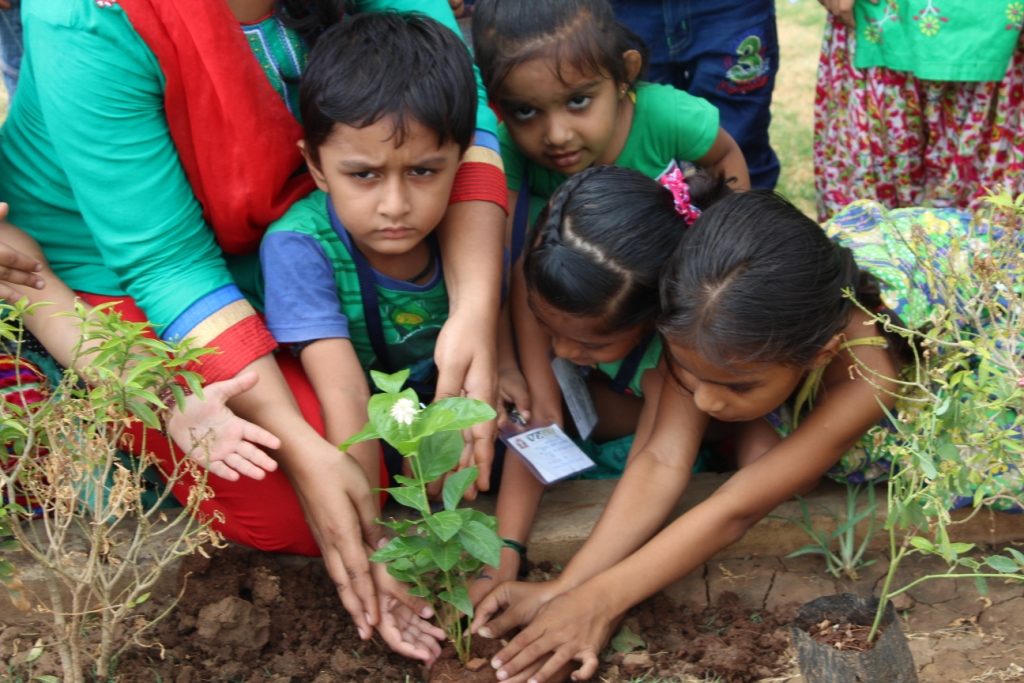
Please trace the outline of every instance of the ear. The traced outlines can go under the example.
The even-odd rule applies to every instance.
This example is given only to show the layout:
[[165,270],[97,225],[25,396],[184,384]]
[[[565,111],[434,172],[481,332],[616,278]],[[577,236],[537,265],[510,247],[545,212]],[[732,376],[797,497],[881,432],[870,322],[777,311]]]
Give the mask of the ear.
[[318,163],[312,158],[309,152],[304,140],[301,139],[296,143],[306,163],[310,173],[316,185],[322,191],[329,192],[325,177],[320,168]]
[[642,57],[639,51],[635,49],[629,49],[622,54],[622,58],[626,66],[626,72],[628,83],[631,87],[636,82],[639,77],[643,62]]
[[839,351],[842,339],[842,334],[836,334],[817,352],[811,362],[811,369],[822,367],[827,365],[832,361]]

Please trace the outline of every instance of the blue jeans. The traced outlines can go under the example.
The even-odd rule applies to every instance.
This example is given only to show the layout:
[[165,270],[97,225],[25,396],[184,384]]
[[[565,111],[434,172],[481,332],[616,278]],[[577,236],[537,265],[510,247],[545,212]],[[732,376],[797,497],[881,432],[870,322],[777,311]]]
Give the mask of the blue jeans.
[[734,137],[745,155],[753,187],[774,188],[779,174],[779,161],[769,142],[770,104],[779,62],[779,51],[773,0],[612,0],[618,18],[641,37],[650,48],[650,65],[646,79],[669,84],[708,100],[719,109],[722,127]]
[[21,0],[11,0],[11,7],[8,11],[0,9],[0,70],[2,70],[4,81],[9,97],[13,98],[16,87],[23,49],[21,17],[20,19]]

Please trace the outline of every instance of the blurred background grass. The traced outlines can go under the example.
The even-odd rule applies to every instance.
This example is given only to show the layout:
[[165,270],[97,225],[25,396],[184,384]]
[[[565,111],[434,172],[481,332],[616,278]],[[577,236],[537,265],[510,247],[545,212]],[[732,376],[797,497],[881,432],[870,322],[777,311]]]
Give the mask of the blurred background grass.
[[776,5],[780,46],[780,67],[773,96],[770,136],[772,145],[780,159],[781,173],[777,189],[809,216],[815,217],[815,200],[812,157],[813,105],[817,63],[826,13],[823,7],[814,0],[777,0]]
[[[813,183],[812,150],[813,100],[817,60],[826,11],[814,0],[776,0],[781,55],[779,72],[773,98],[770,134],[772,143],[780,159],[782,167],[778,189],[806,213],[813,217],[815,202]],[[6,91],[0,81],[0,124],[6,118],[8,99]]]

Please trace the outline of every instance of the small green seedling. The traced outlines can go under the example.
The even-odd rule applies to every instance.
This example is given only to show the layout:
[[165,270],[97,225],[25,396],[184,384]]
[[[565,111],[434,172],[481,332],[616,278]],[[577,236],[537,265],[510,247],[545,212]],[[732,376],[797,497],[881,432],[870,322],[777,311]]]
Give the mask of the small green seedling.
[[[371,557],[373,561],[385,563],[391,576],[412,586],[410,592],[431,602],[461,661],[469,659],[470,635],[465,623],[475,612],[468,593],[468,583],[485,565],[499,565],[502,542],[498,535],[496,518],[476,510],[458,507],[458,503],[477,477],[479,471],[473,466],[452,472],[458,465],[463,446],[462,430],[495,417],[495,411],[488,405],[478,400],[460,397],[444,398],[424,407],[413,389],[401,389],[410,373],[406,370],[392,375],[371,371],[372,380],[381,392],[371,397],[368,404],[368,425],[340,446],[342,450],[365,440],[382,439],[406,458],[411,476],[395,476],[398,486],[385,490],[398,502],[415,512],[412,517],[381,521],[397,535]],[[427,485],[445,477],[442,491],[443,509],[433,512],[427,493]]]

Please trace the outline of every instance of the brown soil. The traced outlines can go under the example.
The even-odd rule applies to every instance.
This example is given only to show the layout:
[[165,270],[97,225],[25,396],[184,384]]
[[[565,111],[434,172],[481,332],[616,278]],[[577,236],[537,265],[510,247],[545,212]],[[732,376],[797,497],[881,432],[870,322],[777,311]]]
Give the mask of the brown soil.
[[[357,681],[361,683],[422,681],[426,674],[419,665],[390,653],[380,641],[360,642],[320,562],[257,553],[239,548],[227,548],[209,558],[190,558],[182,568],[189,573],[187,588],[177,609],[156,627],[147,640],[162,644],[162,657],[159,648],[133,650],[118,662],[116,671],[121,681],[284,683]],[[630,612],[624,623],[646,643],[629,652],[606,651],[596,681],[629,681],[645,675],[688,681],[690,676],[718,676],[723,683],[748,683],[785,669],[788,634],[784,626],[790,614],[777,615],[744,605],[736,595],[724,592],[712,606],[699,610],[683,605],[676,607],[665,597],[648,601]],[[430,681],[473,681],[467,670],[448,670],[442,661]],[[495,650],[481,650],[484,658],[480,680],[493,681],[495,676],[485,660]],[[473,648],[493,644],[478,637]],[[543,578],[547,573],[537,570],[533,578]],[[35,666],[34,674],[45,673]]]
[[871,649],[875,641],[868,641],[868,636],[870,632],[870,626],[851,623],[835,623],[826,619],[816,624],[808,631],[808,635],[820,643],[830,645],[838,650],[857,652],[861,652]]

